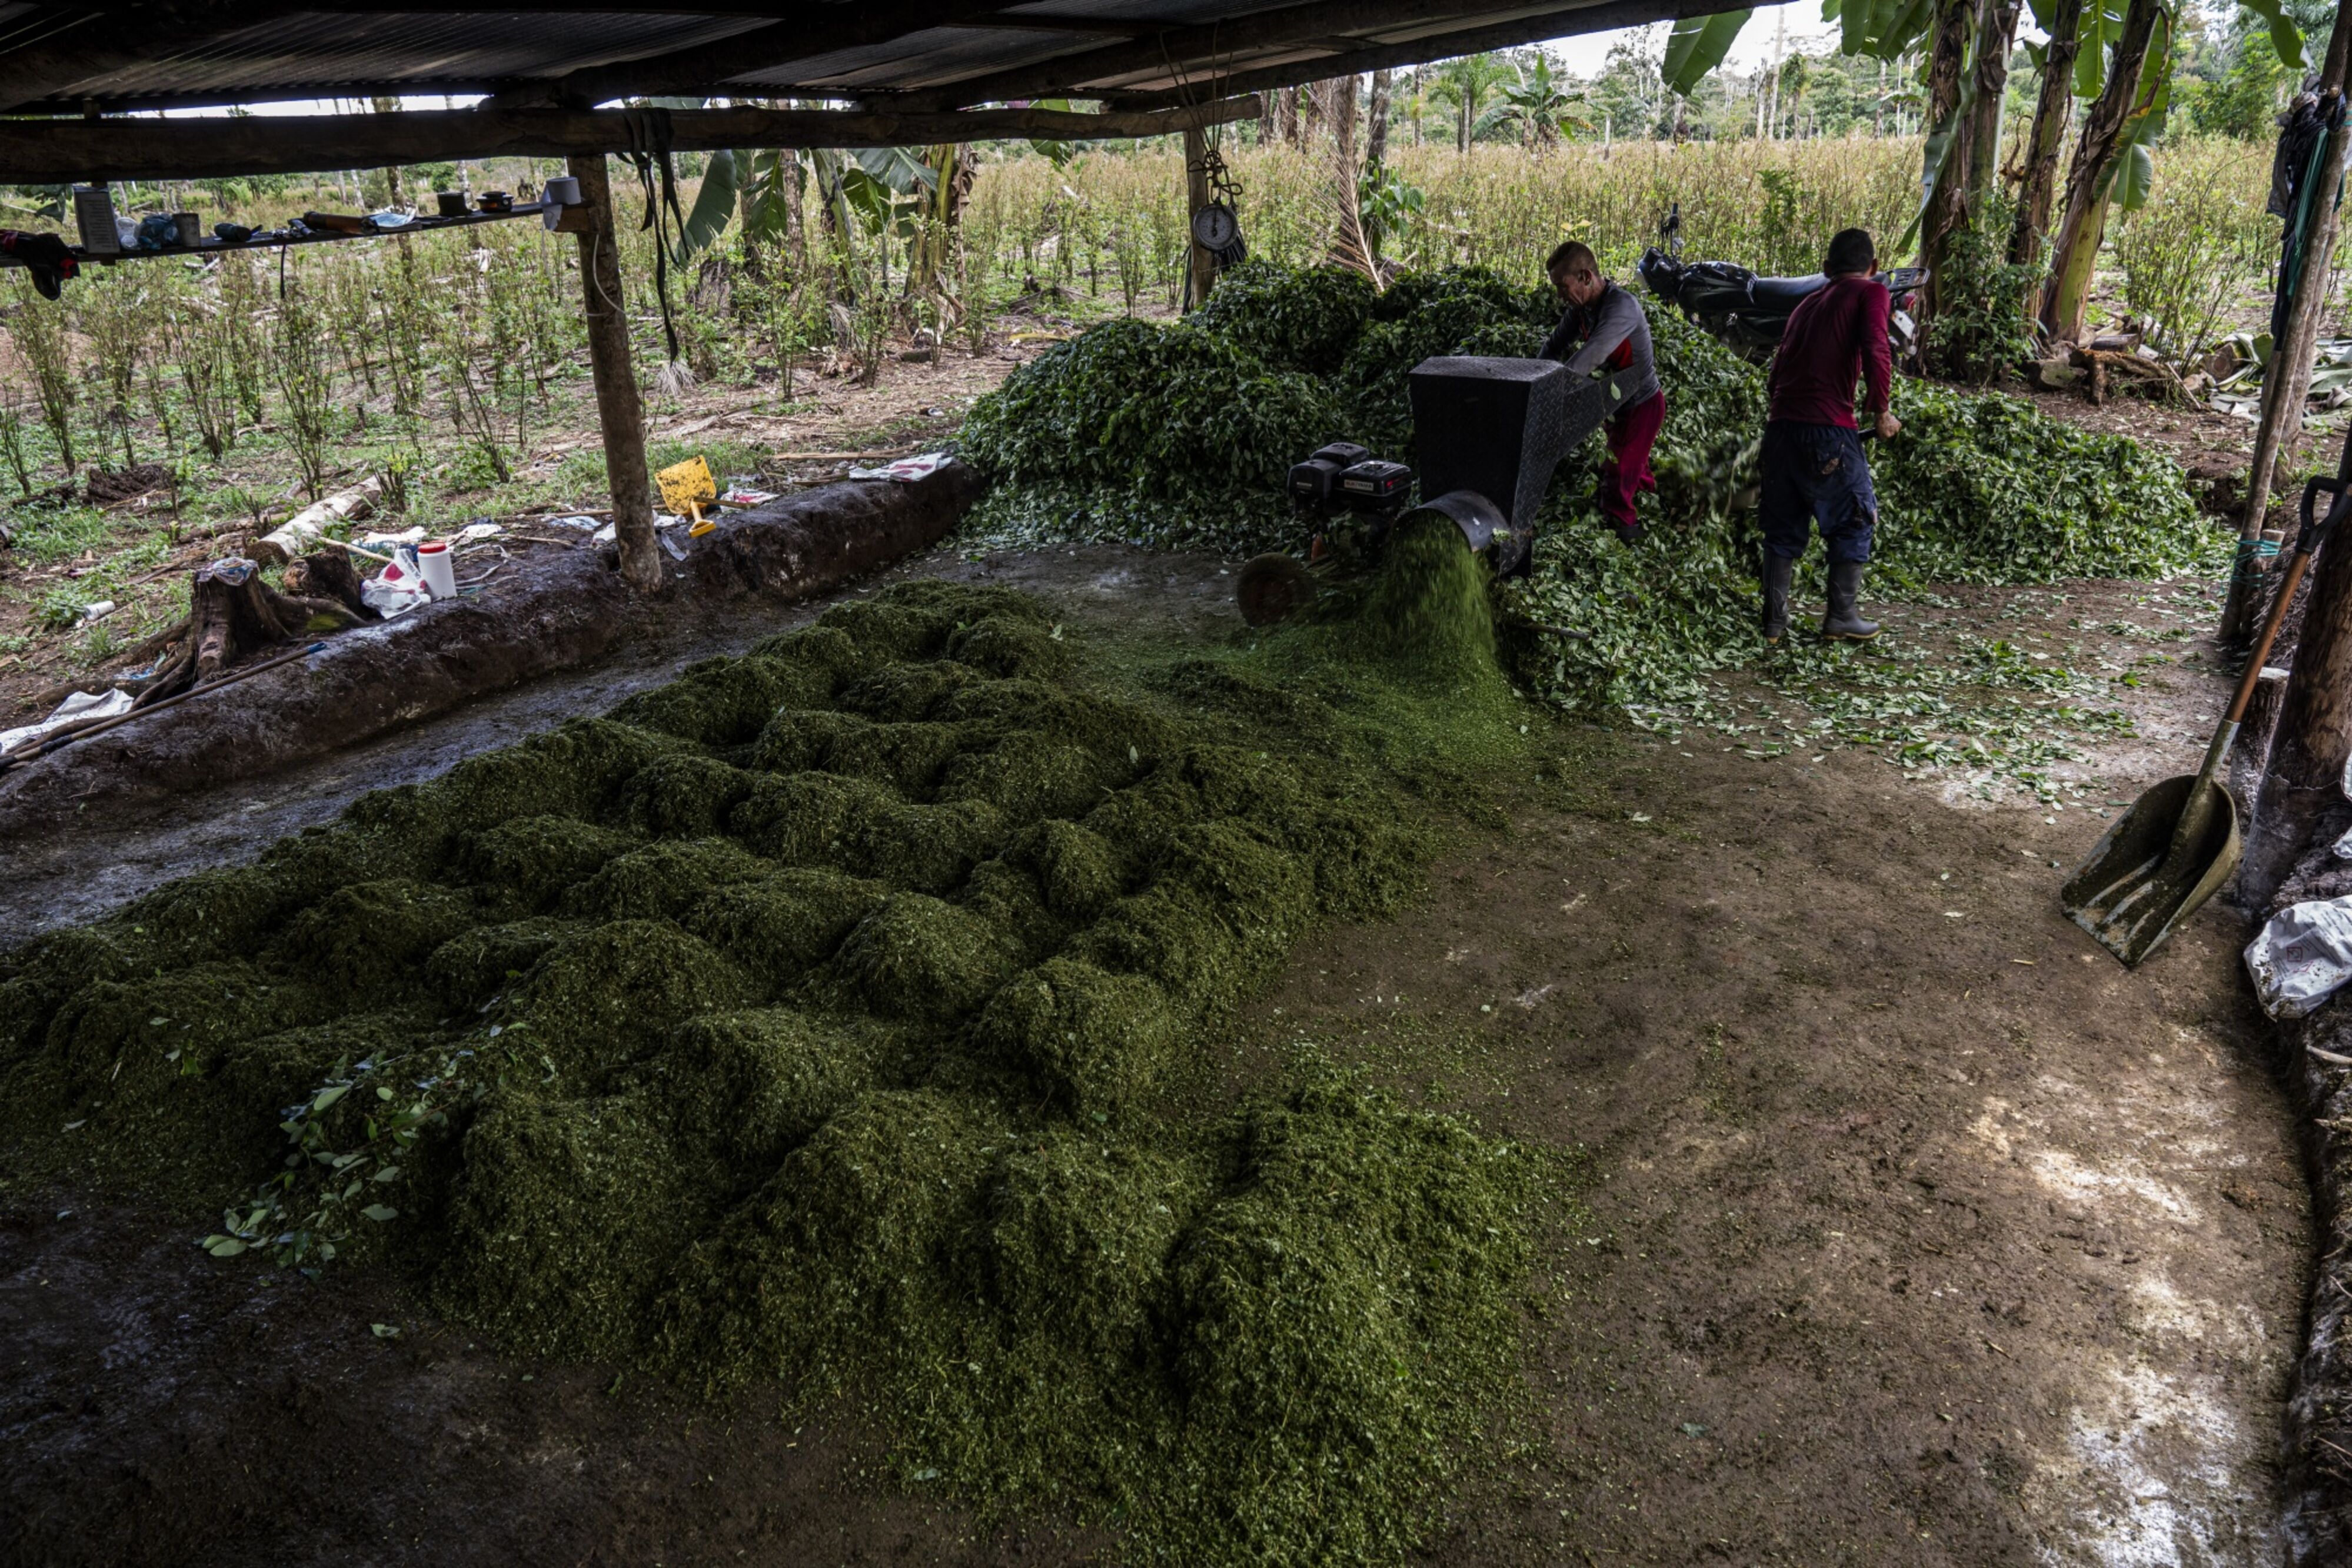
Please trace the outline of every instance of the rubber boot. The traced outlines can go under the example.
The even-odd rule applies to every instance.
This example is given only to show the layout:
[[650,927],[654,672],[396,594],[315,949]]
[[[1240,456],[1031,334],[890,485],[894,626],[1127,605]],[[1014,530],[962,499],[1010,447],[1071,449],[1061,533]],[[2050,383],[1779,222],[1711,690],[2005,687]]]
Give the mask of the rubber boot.
[[1824,640],[1869,640],[1879,633],[1879,624],[1861,619],[1857,603],[1865,563],[1847,561],[1830,564],[1828,581],[1828,610],[1821,629]]
[[1768,553],[1762,561],[1763,582],[1763,601],[1761,628],[1764,642],[1769,645],[1777,644],[1786,633],[1789,622],[1789,599],[1792,582],[1794,561]]

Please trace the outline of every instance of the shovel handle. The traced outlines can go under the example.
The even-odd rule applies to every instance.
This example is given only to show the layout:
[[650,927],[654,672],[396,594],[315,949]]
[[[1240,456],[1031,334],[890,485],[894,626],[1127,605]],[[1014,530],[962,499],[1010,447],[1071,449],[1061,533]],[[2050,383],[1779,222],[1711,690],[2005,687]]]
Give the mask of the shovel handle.
[[[2233,725],[2242,720],[2262,670],[2313,555],[2322,548],[2338,522],[2352,510],[2352,479],[2316,477],[2308,480],[2302,494],[2295,545],[2259,636],[2252,650],[2225,721]],[[2323,492],[2334,497],[2326,515],[2315,521],[2315,498]]]

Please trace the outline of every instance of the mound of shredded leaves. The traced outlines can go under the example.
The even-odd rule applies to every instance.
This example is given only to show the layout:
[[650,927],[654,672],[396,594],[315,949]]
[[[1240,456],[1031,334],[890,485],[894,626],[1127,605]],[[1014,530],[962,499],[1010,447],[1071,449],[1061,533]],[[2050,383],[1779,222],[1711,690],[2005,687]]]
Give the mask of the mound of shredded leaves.
[[304,1264],[372,1256],[410,1274],[441,1310],[520,1352],[644,1364],[719,1393],[781,1377],[805,1401],[854,1390],[908,1485],[1111,1524],[1154,1560],[1215,1564],[1396,1561],[1426,1537],[1444,1485],[1512,1383],[1527,1241],[1524,1155],[1447,1116],[1409,1111],[1357,1080],[1317,1070],[1240,1101],[1213,1089],[1233,1059],[1223,1020],[1318,924],[1384,913],[1412,890],[1436,837],[1410,778],[1358,753],[1340,713],[1303,690],[1200,660],[1162,672],[1160,695],[1108,695],[1085,680],[1076,643],[1022,595],[927,583],[836,607],[815,624],[418,785],[375,793],[246,867],[184,878],[103,922],[44,937],[0,961],[1,1123],[17,1164],[227,1212],[207,1248]]
[[[1533,356],[1559,312],[1550,296],[1476,267],[1405,276],[1381,295],[1336,268],[1294,271],[1255,264],[1223,280],[1204,308],[1171,326],[1121,320],[1065,343],[1021,369],[976,407],[964,433],[963,454],[1000,482],[967,524],[967,538],[991,547],[1108,539],[1236,555],[1303,548],[1307,528],[1280,493],[1286,467],[1328,440],[1354,439],[1395,460],[1414,461],[1405,381],[1414,363],[1440,353]],[[1507,591],[1507,659],[1519,682],[1571,712],[1654,719],[1703,702],[1708,673],[1760,658],[1754,450],[1764,421],[1764,372],[1646,298],[1669,412],[1654,457],[1659,494],[1643,504],[1652,536],[1630,552],[1600,529],[1590,495],[1601,452],[1598,435],[1559,468],[1543,513],[1533,576]],[[2200,521],[2179,468],[2130,438],[2080,431],[2007,395],[1966,393],[1905,380],[1894,402],[1906,431],[1870,451],[1883,510],[1872,594],[1940,583],[2023,584],[2081,577],[2154,578],[2223,566],[2230,541]],[[1281,395],[1248,395],[1248,365]],[[1139,420],[1150,427],[1153,458],[1129,432]],[[1818,581],[1818,543],[1799,583]],[[1216,364],[1213,377],[1190,371],[1195,361]]]

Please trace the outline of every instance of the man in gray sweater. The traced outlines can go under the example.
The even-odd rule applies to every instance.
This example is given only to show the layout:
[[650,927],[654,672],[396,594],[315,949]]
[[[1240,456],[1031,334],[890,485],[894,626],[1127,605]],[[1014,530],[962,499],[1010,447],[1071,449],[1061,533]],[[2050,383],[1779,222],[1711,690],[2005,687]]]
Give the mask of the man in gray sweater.
[[1665,404],[1655,371],[1651,335],[1642,308],[1633,295],[1601,275],[1593,251],[1579,241],[1559,245],[1548,259],[1547,271],[1566,312],[1541,350],[1541,357],[1564,361],[1571,376],[1609,375],[1614,378],[1621,399],[1603,426],[1608,455],[1600,471],[1597,501],[1604,518],[1622,543],[1633,544],[1643,531],[1634,508],[1637,493],[1656,488],[1649,465],[1650,453],[1664,417]]

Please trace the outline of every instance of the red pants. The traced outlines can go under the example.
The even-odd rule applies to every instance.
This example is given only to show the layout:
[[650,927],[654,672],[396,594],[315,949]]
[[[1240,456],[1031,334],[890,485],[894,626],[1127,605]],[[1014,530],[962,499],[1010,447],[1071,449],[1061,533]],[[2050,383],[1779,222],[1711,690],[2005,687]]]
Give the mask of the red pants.
[[1665,414],[1665,401],[1662,392],[1611,417],[1602,426],[1608,455],[1600,470],[1597,501],[1605,520],[1621,528],[1636,526],[1635,497],[1639,492],[1655,490],[1655,481],[1649,465],[1650,453]]

